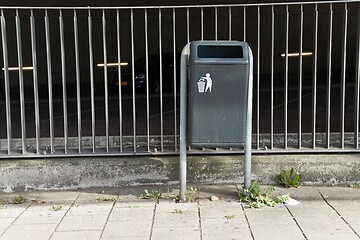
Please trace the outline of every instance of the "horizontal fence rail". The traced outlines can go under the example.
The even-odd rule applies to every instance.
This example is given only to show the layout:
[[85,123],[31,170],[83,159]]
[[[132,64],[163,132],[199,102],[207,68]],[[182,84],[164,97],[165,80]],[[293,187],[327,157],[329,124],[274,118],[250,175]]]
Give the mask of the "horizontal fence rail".
[[[117,7],[0,7],[1,46],[2,50],[0,84],[0,158],[83,156],[151,155],[178,154],[179,132],[179,80],[180,52],[184,45],[194,40],[230,40],[247,41],[254,52],[254,68],[253,153],[359,152],[360,40],[360,1],[320,1],[281,3],[172,6]],[[243,150],[234,148],[230,149],[189,149],[190,154],[238,154]]]

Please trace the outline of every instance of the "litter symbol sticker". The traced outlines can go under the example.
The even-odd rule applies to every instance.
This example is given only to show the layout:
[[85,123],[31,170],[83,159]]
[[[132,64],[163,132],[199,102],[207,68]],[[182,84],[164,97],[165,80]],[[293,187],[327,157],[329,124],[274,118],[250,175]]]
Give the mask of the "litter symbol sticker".
[[210,76],[210,73],[206,73],[205,76],[206,77],[202,77],[198,80],[197,84],[198,88],[198,92],[200,93],[204,93],[208,91],[211,92],[212,88],[212,80]]

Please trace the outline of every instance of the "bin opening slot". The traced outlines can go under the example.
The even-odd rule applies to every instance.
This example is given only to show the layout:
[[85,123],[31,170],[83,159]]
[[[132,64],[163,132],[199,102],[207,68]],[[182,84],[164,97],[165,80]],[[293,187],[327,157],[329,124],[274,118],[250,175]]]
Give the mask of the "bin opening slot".
[[209,46],[203,45],[199,45],[198,47],[197,45],[198,58],[243,58],[243,50],[242,46],[215,46],[211,45]]

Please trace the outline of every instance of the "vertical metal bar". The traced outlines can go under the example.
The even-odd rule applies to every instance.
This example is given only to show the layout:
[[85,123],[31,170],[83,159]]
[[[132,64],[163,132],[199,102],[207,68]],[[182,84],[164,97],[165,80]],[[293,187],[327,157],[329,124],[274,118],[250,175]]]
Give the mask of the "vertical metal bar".
[[186,183],[187,161],[186,139],[187,119],[187,69],[188,59],[190,52],[190,44],[188,43],[182,50],[181,56],[180,69],[180,148],[179,167],[179,171],[180,193],[180,198],[183,202],[186,200]]
[[330,125],[332,123],[330,122],[331,116],[331,72],[332,66],[331,68],[332,62],[332,41],[333,21],[333,14],[332,3],[330,3],[329,20],[329,26],[328,47],[328,59],[327,80],[327,90],[326,101],[327,99],[326,106],[326,146],[329,150],[330,148],[331,127]]
[[95,108],[94,89],[94,81],[93,58],[93,53],[92,34],[92,25],[91,10],[88,10],[88,33],[89,53],[89,66],[90,78],[91,98],[91,119],[92,125],[91,123],[92,141],[92,151],[94,154],[96,149],[95,132]]
[[174,7],[173,9],[173,68],[174,88],[174,140],[175,150],[176,152],[178,148],[177,146],[178,142],[177,135],[177,67],[176,56],[177,58],[176,49],[176,12]]
[[250,47],[248,47],[249,51],[249,80],[247,92],[248,92],[246,111],[246,131],[245,142],[244,163],[244,187],[245,189],[249,189],[251,185],[251,153],[252,149],[251,145],[252,139],[252,108],[253,86],[253,55],[252,51]]
[[275,21],[274,6],[272,6],[272,12],[271,16],[272,20],[271,21],[271,94],[270,98],[271,104],[270,117],[271,121],[270,126],[270,148],[273,149],[274,145],[274,37],[275,31],[274,27],[275,25]]
[[204,10],[202,6],[201,9],[201,40],[204,40]]
[[[118,85],[119,83],[118,91],[119,97],[118,101],[119,107],[119,138],[120,152],[123,152],[123,125],[122,102],[122,88],[121,81],[122,83],[121,70],[121,53],[120,34],[120,17],[119,10],[117,10],[117,47],[118,53],[117,51],[118,61]],[[146,10],[145,8],[145,12],[146,14]]]
[[232,38],[232,9],[230,5],[229,7],[229,39],[231,42]]
[[[163,134],[163,92],[163,82],[162,63],[162,19],[161,8],[159,8],[159,50],[159,60],[160,82],[160,124],[161,145],[161,149],[162,153],[164,151]],[[189,32],[189,27],[188,30]]]
[[61,54],[61,59],[62,79],[63,101],[63,105],[64,123],[64,135],[65,153],[67,153],[68,149],[68,128],[67,109],[67,100],[66,81],[66,73],[65,54],[64,31],[64,26],[63,21],[62,10],[60,10],[59,21],[60,34]]
[[314,48],[313,69],[313,76],[312,97],[313,95],[312,102],[312,148],[315,149],[316,147],[316,118],[317,108],[316,110],[317,102],[317,69],[318,49],[318,19],[319,15],[318,10],[318,4],[315,4],[314,34]]
[[300,5],[300,35],[299,54],[299,71],[298,90],[298,122],[299,120],[298,127],[298,148],[301,149],[302,145],[302,82],[303,60],[302,56],[303,48],[303,24],[304,20],[303,5]]
[[109,152],[109,118],[108,99],[108,83],[107,64],[107,53],[106,34],[106,21],[105,10],[102,10],[102,19],[103,47],[103,51],[104,71],[104,79],[105,99],[105,121],[106,147],[106,152]]
[[24,87],[23,80],[24,82],[23,69],[23,60],[22,53],[21,32],[20,19],[19,14],[17,9],[16,12],[15,20],[16,24],[16,32],[17,52],[18,59],[19,73],[19,78],[20,98],[20,103],[21,121],[21,125],[22,145],[22,154],[26,154],[26,130],[25,109]]
[[243,38],[245,42],[246,40],[246,6],[244,6],[243,11]]
[[150,152],[150,109],[149,89],[149,68],[148,59],[149,55],[148,42],[148,20],[147,9],[145,9],[145,44],[146,64],[146,107],[147,111],[146,115],[147,123],[147,151]]
[[[186,11],[187,15],[187,43],[191,42],[190,41],[190,19],[189,8],[187,8],[187,13]],[[160,8],[159,11],[160,13]]]
[[74,34],[75,54],[76,76],[77,96],[77,109],[78,137],[78,150],[80,154],[82,150],[82,133],[81,114],[81,100],[80,81],[80,75],[79,50],[78,31],[78,27],[76,10],[74,10],[74,19],[73,17],[74,25]]
[[359,103],[360,97],[360,6],[358,9],[357,29],[356,50],[356,69],[355,90],[355,107],[354,128],[354,147],[359,150],[359,123],[360,107]]
[[215,39],[217,42],[218,38],[218,9],[216,6],[214,9],[215,13],[214,11],[215,19]]
[[49,23],[49,19],[47,10],[45,10],[45,16],[44,20],[45,26],[46,49],[47,63],[47,68],[48,86],[48,90],[49,110],[49,124],[50,130],[49,128],[50,134],[50,153],[53,154],[55,150],[54,149],[54,128],[53,99],[52,78],[52,68],[51,53],[50,38]]
[[342,55],[341,82],[341,120],[340,118],[341,126],[341,148],[344,149],[345,145],[344,141],[345,121],[345,101],[346,81],[345,83],[346,77],[346,62],[347,42],[347,34],[348,14],[347,3],[344,3],[344,18],[342,46]]
[[260,8],[258,5],[257,10],[257,21],[258,19],[257,28],[257,109],[256,132],[256,145],[257,149],[260,149],[260,137],[259,139],[260,133],[260,87],[260,60],[261,44],[260,40],[261,30],[261,23]]
[[33,15],[33,10],[31,10],[30,22],[31,34],[32,57],[33,67],[33,75],[34,93],[34,97],[35,117],[35,122],[36,142],[36,153],[39,154],[40,152],[40,124],[39,107],[38,86],[38,82],[37,61],[36,46],[35,25],[35,19]]
[[134,24],[133,9],[131,9],[131,52],[132,70],[132,94],[133,100],[132,98],[133,112],[133,150],[135,153],[137,149],[136,140],[136,115],[135,92],[135,70],[134,61],[135,63],[134,56]]
[[11,155],[12,151],[12,141],[11,120],[11,114],[10,93],[9,72],[8,54],[7,43],[6,21],[3,10],[1,10],[1,22],[2,42],[3,54],[4,70],[5,88],[6,108],[6,113],[7,133],[7,141],[8,145],[7,147],[8,155]]
[[289,12],[288,5],[286,5],[286,31],[285,36],[286,34],[286,40],[285,45],[286,43],[285,52],[285,81],[284,100],[284,149],[287,149],[287,143],[288,135],[287,137],[288,127],[288,117],[287,119],[288,111],[288,63],[289,43]]

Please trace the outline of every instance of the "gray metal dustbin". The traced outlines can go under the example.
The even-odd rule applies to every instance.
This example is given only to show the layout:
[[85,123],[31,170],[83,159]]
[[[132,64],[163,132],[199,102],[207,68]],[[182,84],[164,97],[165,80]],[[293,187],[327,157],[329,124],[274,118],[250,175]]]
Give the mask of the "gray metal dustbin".
[[[251,182],[251,143],[252,109],[253,57],[251,50],[246,42],[230,41],[199,41],[186,44],[181,52],[180,73],[180,150],[179,167],[180,199],[185,202],[186,196],[187,148],[188,144],[197,147],[229,147],[238,146],[244,148],[244,185],[245,189],[249,189]],[[188,76],[188,66],[191,70]]]
[[196,41],[190,43],[190,53],[189,62],[190,74],[188,82],[188,144],[195,147],[231,147],[244,146],[246,133],[246,112],[248,98],[249,72],[250,65],[249,56],[249,48],[247,42],[229,41]]

